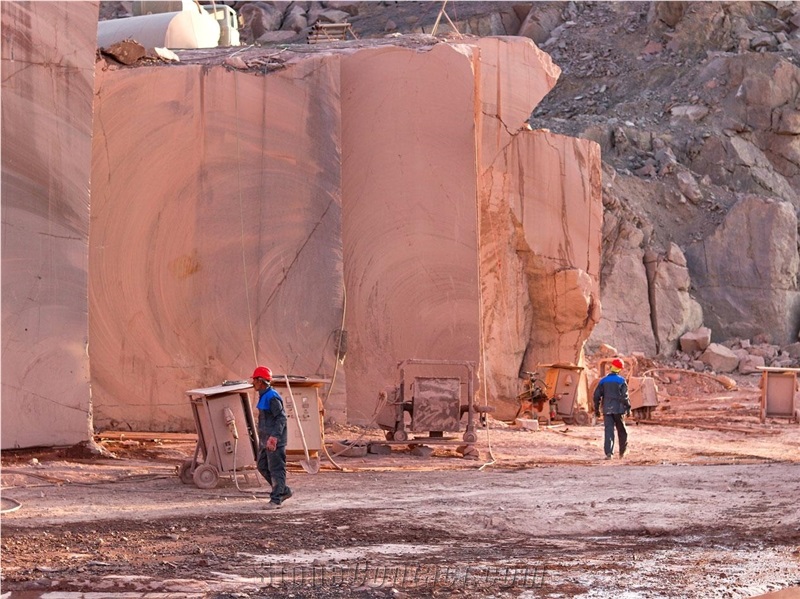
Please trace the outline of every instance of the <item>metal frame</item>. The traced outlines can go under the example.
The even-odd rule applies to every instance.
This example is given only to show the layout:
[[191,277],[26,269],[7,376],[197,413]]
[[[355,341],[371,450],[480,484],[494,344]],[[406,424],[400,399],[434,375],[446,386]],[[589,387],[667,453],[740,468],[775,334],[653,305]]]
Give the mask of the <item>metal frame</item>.
[[[287,462],[299,462],[300,466],[309,474],[317,474],[320,468],[320,453],[323,449],[324,407],[319,395],[319,388],[330,383],[330,379],[314,378],[291,375],[273,375],[272,384],[273,388],[280,388],[287,417],[288,441],[286,450]],[[313,390],[313,398],[305,397]],[[301,398],[295,398],[295,389],[297,393]]]
[[[767,418],[786,418],[791,422],[800,423],[800,409],[797,396],[797,373],[800,372],[800,368],[757,367],[762,373],[762,389],[760,409],[760,422],[764,424]],[[788,393],[789,397],[782,397],[784,404],[788,404],[788,409],[777,412],[777,408],[771,400],[775,393],[783,394]],[[788,390],[785,383],[789,383]]]
[[[478,418],[485,419],[486,412],[491,412],[494,408],[490,406],[476,406],[474,400],[474,375],[475,363],[468,361],[408,359],[398,363],[399,384],[395,387],[387,389],[380,396],[387,403],[379,413],[377,423],[385,431],[386,441],[407,444],[446,444],[473,445],[477,440],[476,426]],[[413,381],[424,378],[437,379],[446,379],[459,378],[461,388],[458,418],[459,425],[457,430],[448,429],[443,426],[443,430],[426,429],[429,435],[425,437],[420,436],[410,437],[409,433],[426,432],[419,429],[414,420],[414,406],[415,400],[412,389]],[[461,432],[461,419],[467,414],[467,422],[461,440],[444,436],[444,432]],[[406,413],[411,417],[411,423],[406,424]]]
[[[248,382],[232,385],[224,385],[187,391],[195,422],[198,438],[194,454],[191,460],[185,461],[179,468],[178,475],[184,484],[192,482],[200,488],[208,489],[216,487],[221,475],[230,475],[232,479],[239,474],[248,475],[244,468],[255,468],[258,452],[257,429],[253,415],[248,391],[253,388]],[[223,405],[222,401],[235,406],[235,410],[231,409],[239,439],[234,439],[221,413],[231,405]],[[237,457],[241,457],[244,463],[237,463]],[[230,460],[226,459],[228,454],[234,454]],[[256,476],[256,481],[260,485],[260,479]],[[222,452],[220,447],[225,447],[226,451]]]

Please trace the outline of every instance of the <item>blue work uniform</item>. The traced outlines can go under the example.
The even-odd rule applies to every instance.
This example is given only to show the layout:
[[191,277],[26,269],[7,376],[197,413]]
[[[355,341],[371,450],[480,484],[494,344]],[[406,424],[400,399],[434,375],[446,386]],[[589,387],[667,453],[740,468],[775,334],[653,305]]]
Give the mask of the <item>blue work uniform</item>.
[[[282,398],[276,390],[270,386],[261,391],[257,405],[259,416],[258,424],[259,450],[257,469],[272,487],[270,498],[271,502],[279,504],[292,493],[290,489],[286,484],[286,448],[288,436],[287,425],[287,418]],[[269,437],[275,437],[277,441],[276,451],[266,451],[266,444]]]
[[619,440],[619,448],[620,456],[624,456],[627,445],[627,432],[622,414],[630,413],[630,405],[627,382],[620,374],[613,372],[601,379],[598,384],[593,396],[595,415],[599,417],[601,400],[603,405],[604,423],[604,448],[606,457],[612,457],[614,450],[614,430],[616,429]]

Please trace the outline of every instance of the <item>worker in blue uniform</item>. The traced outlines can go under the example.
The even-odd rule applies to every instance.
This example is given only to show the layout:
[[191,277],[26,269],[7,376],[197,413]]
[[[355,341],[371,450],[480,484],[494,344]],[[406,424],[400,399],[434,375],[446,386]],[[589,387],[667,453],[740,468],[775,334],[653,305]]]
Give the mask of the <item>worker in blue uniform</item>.
[[259,416],[258,425],[259,449],[257,468],[272,488],[270,500],[264,509],[278,509],[284,501],[292,496],[293,492],[286,484],[286,449],[288,437],[287,432],[287,418],[282,397],[272,386],[272,374],[269,368],[258,365],[252,376],[253,386],[259,395],[257,406]]
[[628,436],[623,415],[630,415],[631,406],[629,398],[627,382],[620,374],[625,365],[621,359],[615,357],[610,366],[610,373],[602,378],[595,389],[593,397],[595,417],[599,419],[601,402],[604,419],[604,448],[606,459],[612,459],[614,451],[614,434],[615,428],[619,439],[619,456],[623,458],[627,450]]

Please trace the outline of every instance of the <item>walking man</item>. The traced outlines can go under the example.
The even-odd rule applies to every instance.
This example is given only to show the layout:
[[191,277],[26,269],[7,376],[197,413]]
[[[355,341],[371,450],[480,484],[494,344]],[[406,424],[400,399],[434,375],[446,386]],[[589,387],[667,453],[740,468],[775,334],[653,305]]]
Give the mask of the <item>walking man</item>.
[[278,509],[284,501],[292,496],[292,491],[286,484],[287,418],[281,395],[271,386],[272,374],[269,368],[262,366],[257,366],[252,376],[253,386],[260,396],[257,405],[259,415],[258,428],[259,446],[260,450],[257,462],[257,469],[272,487],[270,501],[264,509]]
[[623,361],[616,357],[610,364],[610,373],[601,379],[598,384],[593,396],[595,417],[600,418],[600,405],[602,401],[604,420],[604,449],[606,459],[612,459],[614,451],[614,430],[616,429],[619,442],[619,454],[621,458],[625,455],[627,447],[627,432],[623,416],[625,414],[630,415],[630,403],[627,383],[620,373],[624,367]]

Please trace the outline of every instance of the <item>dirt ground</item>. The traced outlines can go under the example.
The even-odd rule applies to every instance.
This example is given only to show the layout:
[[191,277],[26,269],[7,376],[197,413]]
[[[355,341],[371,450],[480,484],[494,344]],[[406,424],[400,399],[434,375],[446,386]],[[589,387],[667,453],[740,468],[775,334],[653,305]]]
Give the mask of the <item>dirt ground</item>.
[[[175,468],[194,453],[194,435],[134,434],[101,441],[118,459],[71,457],[68,450],[16,451],[2,453],[2,597],[78,597],[93,591],[92,597],[417,597],[745,598],[800,584],[800,427],[785,420],[758,422],[758,377],[742,377],[736,390],[687,374],[660,385],[660,404],[650,422],[629,422],[630,452],[624,459],[602,460],[602,427],[556,425],[528,432],[494,421],[479,436],[480,460],[462,458],[451,446],[435,448],[432,457],[414,456],[406,446],[395,446],[391,454],[324,460],[319,474],[311,475],[292,464],[288,481],[296,494],[279,511],[265,512],[266,488],[256,486],[254,474],[206,491],[180,482]],[[325,440],[382,439],[380,432],[351,427],[331,427]]]

